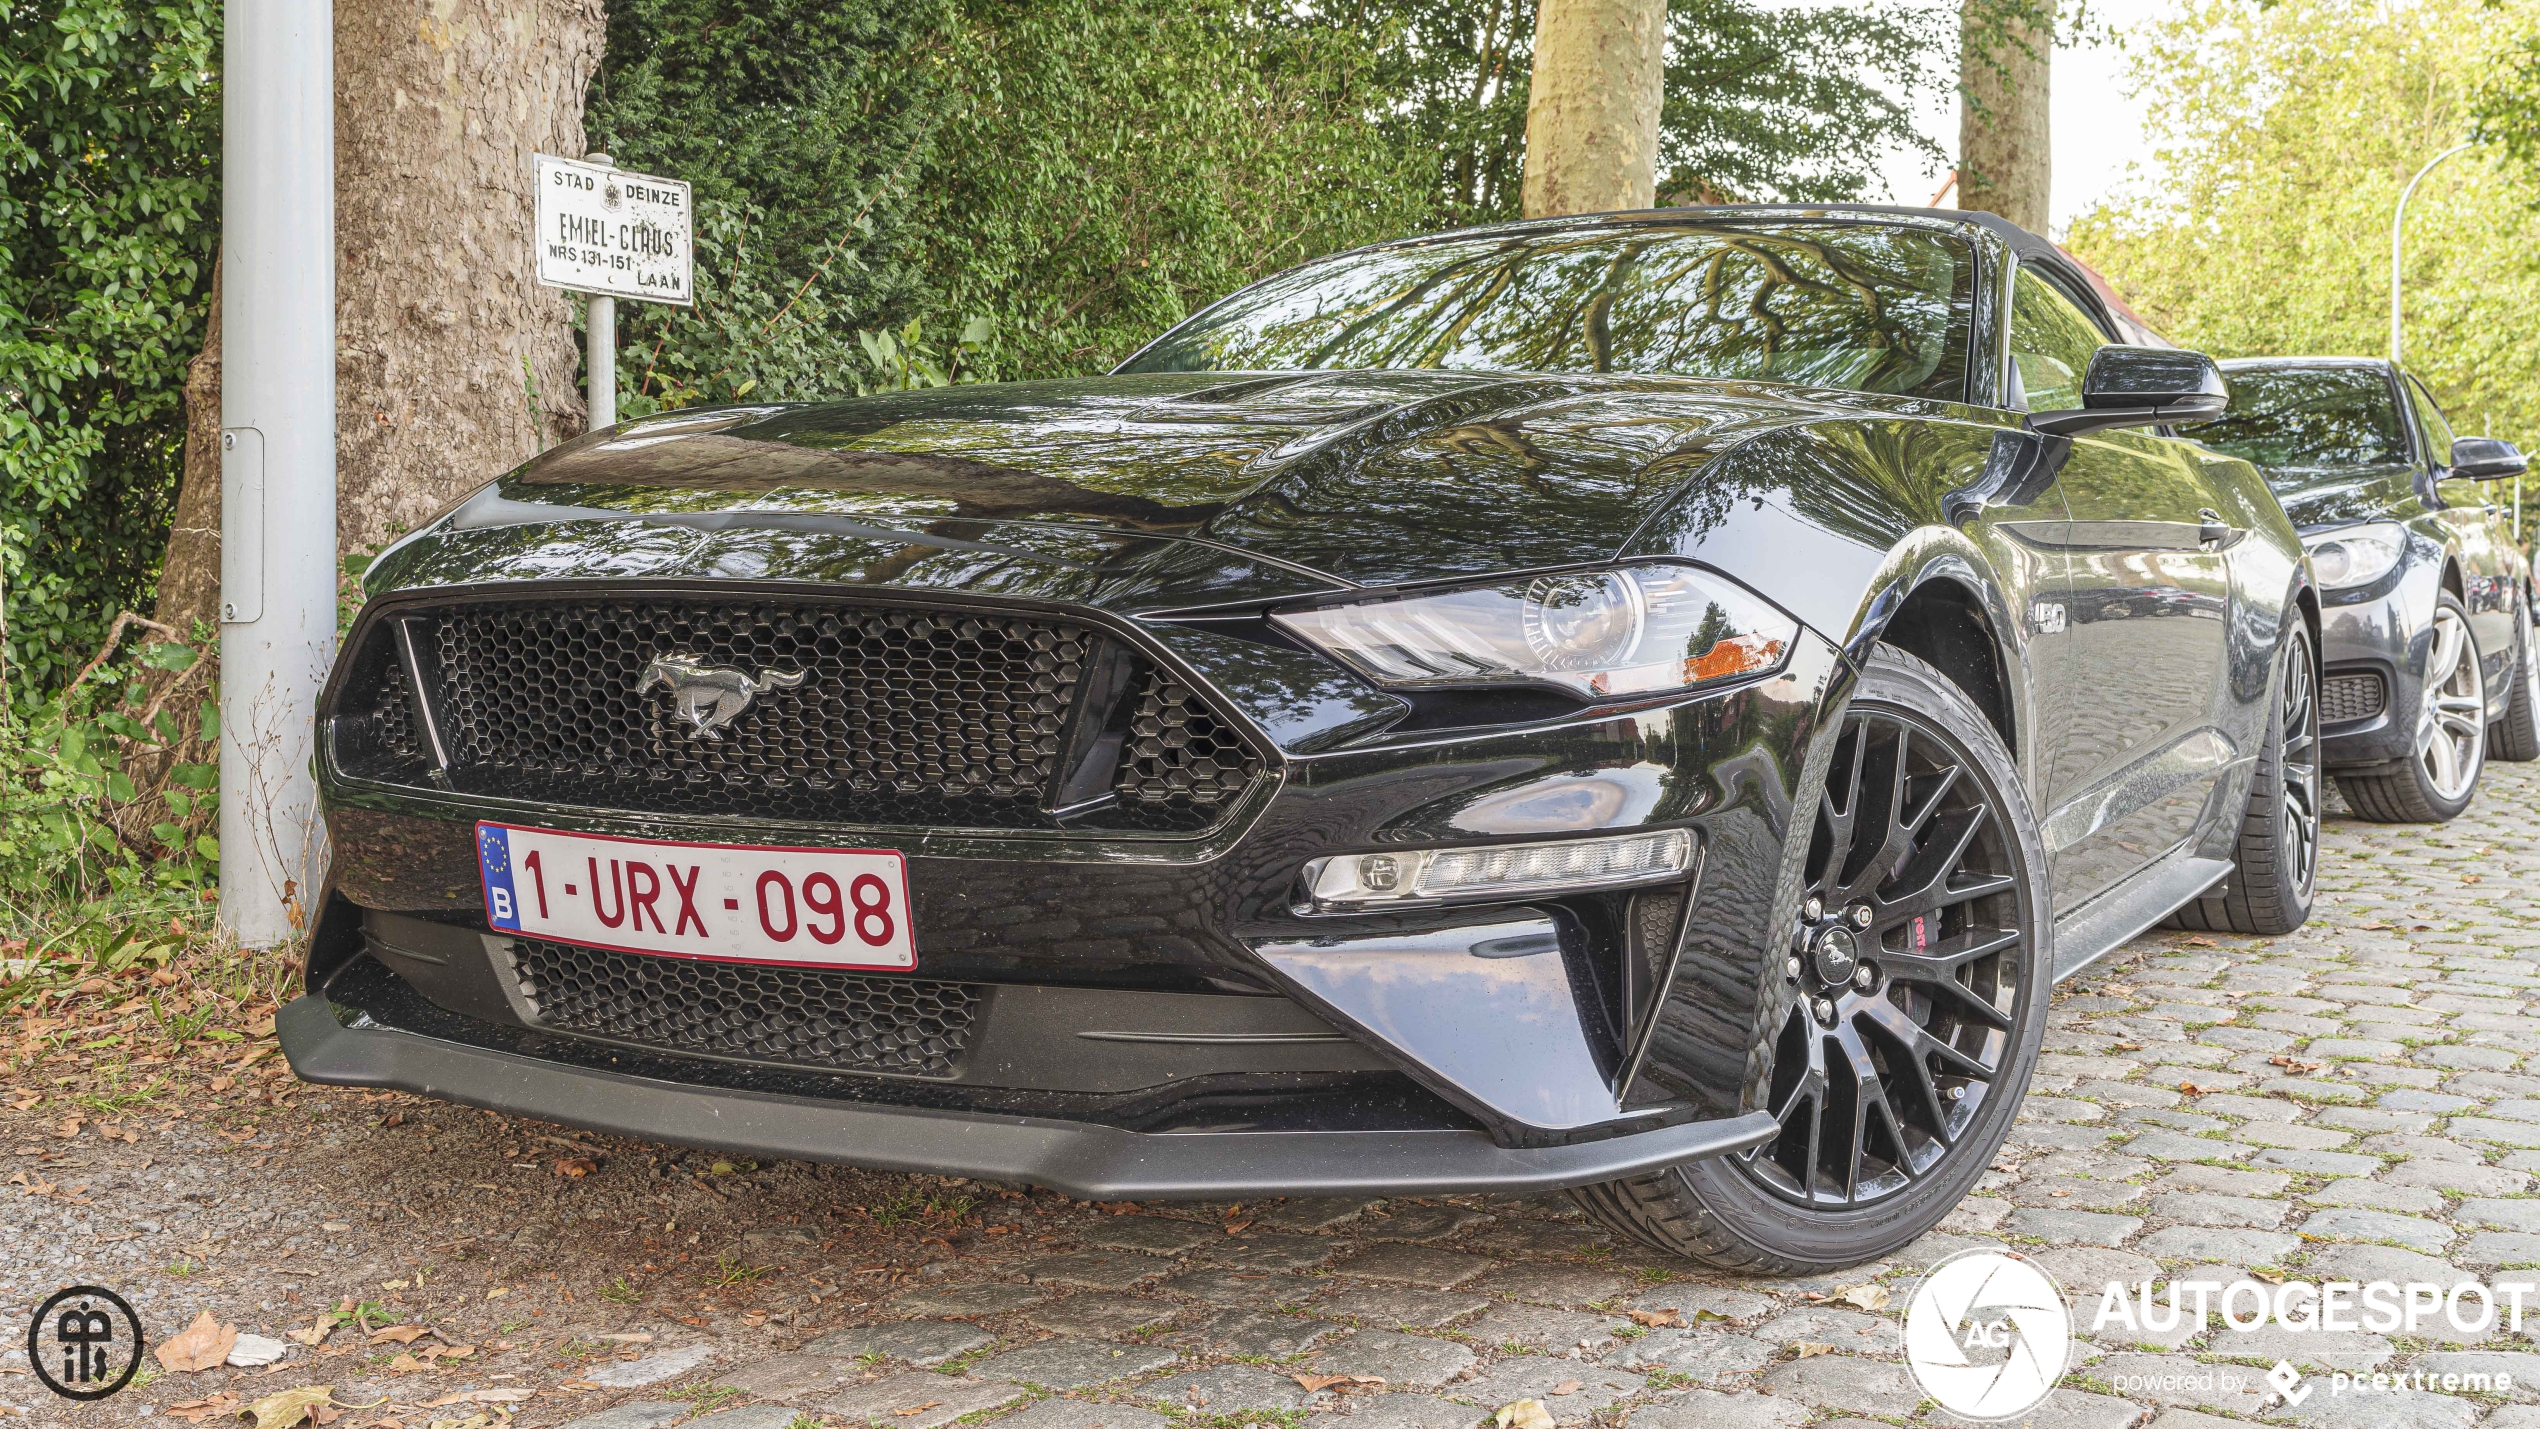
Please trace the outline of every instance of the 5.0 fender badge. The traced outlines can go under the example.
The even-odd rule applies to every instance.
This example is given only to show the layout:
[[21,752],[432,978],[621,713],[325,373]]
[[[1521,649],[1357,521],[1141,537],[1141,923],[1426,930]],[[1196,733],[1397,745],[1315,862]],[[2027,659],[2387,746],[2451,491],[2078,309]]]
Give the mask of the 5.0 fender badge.
[[722,730],[743,713],[760,693],[772,688],[791,688],[801,685],[807,677],[802,671],[762,671],[755,677],[735,667],[710,666],[688,656],[664,655],[655,658],[645,669],[634,691],[640,697],[658,684],[668,687],[677,715],[691,724],[691,739],[720,740]]

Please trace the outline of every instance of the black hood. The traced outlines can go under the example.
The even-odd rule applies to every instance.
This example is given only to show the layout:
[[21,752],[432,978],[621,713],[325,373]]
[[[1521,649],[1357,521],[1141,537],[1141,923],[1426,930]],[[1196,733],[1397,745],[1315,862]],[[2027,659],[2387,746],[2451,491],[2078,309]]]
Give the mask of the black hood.
[[[1760,384],[1607,376],[1520,376],[1416,370],[1260,375],[1174,374],[958,387],[799,406],[710,409],[626,423],[534,458],[382,561],[370,589],[488,580],[733,576],[997,591],[1142,606],[1492,573],[1611,558],[1723,449],[1761,430],[1846,410],[1891,410],[1928,404]],[[1079,572],[1066,591],[1043,589],[1056,571]]]
[[2403,464],[2322,468],[2264,468],[2263,475],[2296,528],[2306,531],[2376,520],[2409,521],[2426,510],[2417,486],[2418,470]]

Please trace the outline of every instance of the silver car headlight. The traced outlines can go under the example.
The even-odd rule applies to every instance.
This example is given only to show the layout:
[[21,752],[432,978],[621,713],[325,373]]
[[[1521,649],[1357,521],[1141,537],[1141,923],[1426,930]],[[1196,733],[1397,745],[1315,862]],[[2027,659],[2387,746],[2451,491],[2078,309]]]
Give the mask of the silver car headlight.
[[2404,556],[2407,538],[2405,528],[2392,523],[2371,523],[2305,536],[2304,545],[2311,558],[2315,576],[2324,590],[2366,586],[2390,572]]
[[1677,563],[1650,562],[1459,589],[1283,611],[1269,617],[1279,628],[1338,659],[1375,684],[1387,688],[1464,687],[1525,683],[1551,685],[1592,701],[1672,691],[1772,672],[1786,660],[1799,627],[1794,619],[1724,578]]

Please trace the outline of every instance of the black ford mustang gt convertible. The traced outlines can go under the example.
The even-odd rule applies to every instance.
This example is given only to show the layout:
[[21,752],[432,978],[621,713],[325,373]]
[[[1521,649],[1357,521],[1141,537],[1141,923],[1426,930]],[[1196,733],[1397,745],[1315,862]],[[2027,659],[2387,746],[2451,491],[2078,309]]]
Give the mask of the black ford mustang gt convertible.
[[2161,919],[2274,932],[2307,915],[2317,828],[2316,617],[2297,538],[2252,467],[2166,433],[2223,407],[2214,364],[2149,340],[2050,244],[1989,218],[1908,210],[1725,207],[1530,223],[1392,243],[1309,264],[1225,298],[1103,377],[678,413],[600,431],[531,460],[382,555],[324,700],[321,780],[335,861],[283,1045],[311,1081],[390,1087],[671,1143],[1038,1184],[1102,1199],[1570,1190],[1619,1232],[1722,1265],[1790,1270],[1862,1262],[1924,1232],[1969,1190],[2004,1137],[2031,1075],[2052,982]]

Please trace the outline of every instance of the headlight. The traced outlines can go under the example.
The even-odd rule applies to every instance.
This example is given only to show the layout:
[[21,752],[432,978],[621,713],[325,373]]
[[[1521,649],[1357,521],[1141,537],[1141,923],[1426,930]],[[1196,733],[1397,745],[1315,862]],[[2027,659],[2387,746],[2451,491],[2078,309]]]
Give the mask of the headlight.
[[1462,848],[1391,851],[1327,857],[1307,863],[1302,879],[1308,912],[1340,912],[1407,905],[1490,900],[1546,892],[1617,886],[1680,875],[1690,868],[1694,842],[1689,831],[1680,828],[1600,838]]
[[2314,535],[2303,539],[2317,579],[2324,589],[2352,588],[2369,584],[2391,571],[2404,556],[2407,534],[2398,524],[2374,523]]
[[1667,691],[1768,672],[1782,665],[1797,631],[1796,621],[1727,581],[1684,565],[1655,563],[1533,578],[1499,585],[1273,613],[1278,627],[1339,659],[1375,684],[1395,688],[1547,683],[1592,700]]

